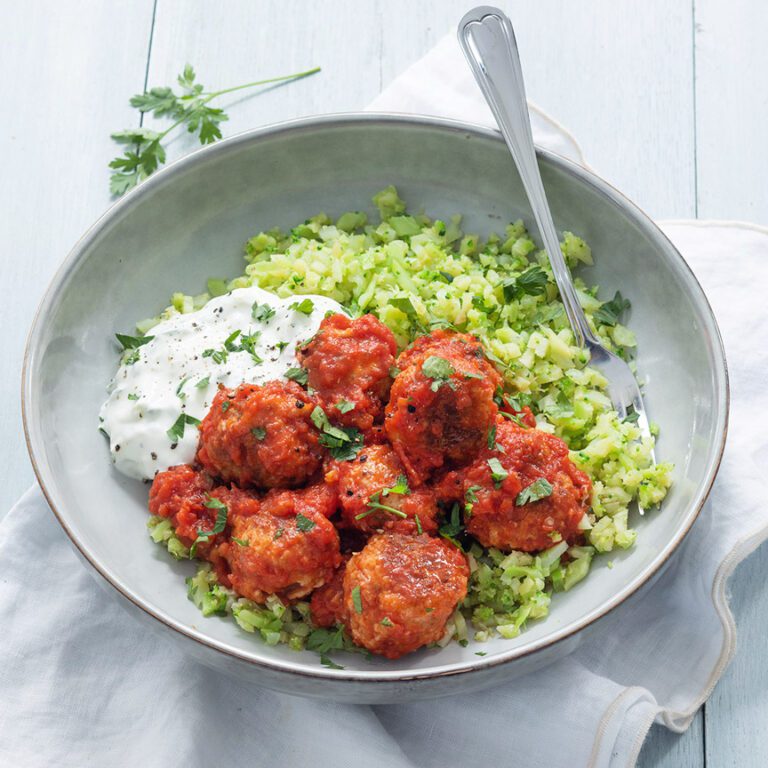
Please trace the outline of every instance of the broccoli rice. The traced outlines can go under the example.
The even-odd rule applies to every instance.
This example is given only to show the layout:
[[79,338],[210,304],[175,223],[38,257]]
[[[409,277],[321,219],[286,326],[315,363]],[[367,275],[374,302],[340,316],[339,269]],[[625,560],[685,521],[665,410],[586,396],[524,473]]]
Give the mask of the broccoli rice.
[[[652,464],[653,437],[643,437],[631,418],[620,422],[611,404],[605,378],[589,365],[588,353],[576,345],[545,254],[530,237],[522,221],[511,223],[500,233],[485,237],[462,231],[459,214],[444,221],[410,213],[391,185],[373,197],[381,221],[371,223],[364,212],[346,212],[335,221],[321,213],[285,232],[276,229],[257,233],[245,244],[245,273],[229,281],[211,279],[206,293],[194,296],[177,293],[161,316],[137,324],[142,334],[163,318],[200,309],[211,297],[236,288],[256,285],[281,297],[315,293],[338,301],[352,314],[372,313],[392,330],[401,349],[416,336],[442,327],[476,335],[503,376],[506,388],[519,405],[531,407],[540,430],[556,434],[568,444],[572,461],[590,476],[593,484],[592,510],[583,523],[586,544],[574,547],[555,539],[548,550],[535,554],[485,549],[475,542],[466,545],[471,573],[468,595],[452,618],[443,642],[518,636],[528,621],[547,617],[553,593],[570,590],[588,575],[594,556],[632,547],[638,533],[630,526],[630,506],[644,511],[661,504],[671,484],[672,464]],[[258,632],[267,644],[286,643],[292,648],[318,650],[325,666],[337,666],[326,655],[333,650],[354,648],[340,631],[313,628],[305,601],[288,606],[275,597],[260,606],[221,586],[206,563],[188,580],[189,596],[205,615],[228,612],[246,632]],[[576,276],[577,291],[590,325],[603,344],[630,362],[636,349],[635,335],[621,322],[630,304],[619,292],[608,298]],[[149,523],[152,538],[179,560],[190,556],[166,519],[152,517]],[[564,232],[561,247],[570,268],[593,263],[590,247],[574,233]]]

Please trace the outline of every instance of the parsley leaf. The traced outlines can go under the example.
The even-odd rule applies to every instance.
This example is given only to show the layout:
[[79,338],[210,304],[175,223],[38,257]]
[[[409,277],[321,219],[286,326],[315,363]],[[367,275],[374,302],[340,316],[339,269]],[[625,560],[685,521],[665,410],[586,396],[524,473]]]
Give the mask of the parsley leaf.
[[539,478],[520,492],[516,498],[515,502],[516,506],[521,506],[527,503],[538,501],[551,495],[553,491],[553,486],[544,478]]
[[414,517],[415,525],[416,523],[417,532],[419,535],[423,534],[423,528],[420,519],[418,515],[415,515]]
[[177,397],[182,400],[186,399],[186,395],[183,391],[184,385],[191,379],[188,376],[183,378],[177,387],[176,392]]
[[474,504],[478,502],[478,498],[475,491],[482,490],[482,487],[477,485],[473,485],[466,489],[464,496],[465,500],[465,513],[470,516]]
[[410,298],[406,296],[407,297],[393,297],[389,299],[389,305],[394,307],[410,317],[416,316],[416,311]]
[[114,334],[124,350],[132,350],[137,349],[153,340],[154,336],[150,336],[136,337],[119,333]]
[[446,384],[455,386],[450,380],[451,375],[455,374],[455,369],[449,361],[444,358],[433,355],[426,359],[422,365],[422,373],[428,378],[433,380],[431,387],[432,392],[437,392],[441,385]]
[[345,667],[336,663],[326,655],[322,654],[320,657],[320,663],[324,666],[331,669],[341,670],[345,669]]
[[266,429],[263,427],[255,427],[250,430],[251,434],[255,437],[256,440],[261,441],[265,440],[266,434]]
[[510,301],[521,298],[525,294],[534,296],[546,293],[546,287],[548,280],[548,276],[541,266],[535,264],[530,266],[526,269],[518,276],[505,279],[502,283],[503,294],[506,301]]
[[135,393],[129,393],[127,396],[128,400],[135,401],[139,400],[139,395]]
[[298,530],[305,533],[310,531],[316,527],[316,523],[312,520],[306,517],[300,513],[297,513],[296,518],[296,526]]
[[307,636],[306,645],[306,649],[316,651],[321,654],[325,654],[333,650],[339,650],[343,648],[343,628],[340,626],[335,630],[320,628],[314,630]]
[[202,389],[208,386],[210,380],[210,376],[207,376],[202,379],[201,379],[195,384],[195,388]]
[[381,625],[389,627],[393,626],[393,622],[387,617],[385,616],[380,622]]
[[293,367],[285,371],[285,378],[295,381],[301,385],[307,385],[308,381],[308,373],[306,369]]
[[508,477],[508,473],[501,464],[498,458],[494,457],[486,461],[491,471],[491,476],[496,488],[499,488],[502,482]]
[[349,412],[355,408],[355,404],[349,401],[343,399],[336,403],[334,407],[338,410],[343,414]]
[[407,519],[407,514],[393,507],[381,504],[380,501],[381,492],[376,492],[370,496],[370,498],[367,504],[368,509],[365,511],[355,516],[355,520],[361,520],[373,513],[374,511],[379,510],[387,512],[403,519]]
[[196,550],[198,544],[206,541],[213,536],[224,531],[226,526],[228,509],[226,505],[217,498],[207,495],[207,500],[202,504],[207,508],[216,510],[217,514],[214,526],[211,530],[207,531],[200,529],[197,530],[197,537],[190,549],[190,557],[194,557]]
[[463,531],[463,526],[461,522],[459,505],[455,502],[452,506],[450,514],[450,520],[444,523],[439,529],[439,535],[453,542],[458,547],[459,545],[455,538]]
[[232,536],[232,541],[243,547],[249,546],[249,542],[246,540],[240,539],[236,537]]
[[174,444],[179,442],[183,438],[186,425],[196,426],[200,424],[200,420],[186,413],[182,413],[167,432],[167,436]]
[[496,435],[497,429],[495,424],[492,424],[488,431],[487,438],[487,446],[489,450],[493,450],[495,443],[496,439]]
[[386,496],[391,493],[403,495],[409,494],[410,490],[407,478],[403,473],[397,476],[395,483],[392,486],[381,491],[381,495]]
[[354,608],[356,613],[361,614],[363,613],[361,594],[359,586],[355,586],[351,591],[351,595]]
[[220,124],[229,118],[222,109],[209,106],[209,102],[218,97],[239,90],[277,82],[297,79],[316,73],[318,68],[286,76],[257,81],[211,92],[206,92],[203,85],[197,82],[195,71],[188,63],[176,80],[184,93],[177,93],[169,86],[154,87],[144,93],[133,95],[129,103],[141,113],[151,113],[156,117],[163,117],[174,122],[163,132],[142,128],[129,129],[113,133],[112,137],[117,143],[132,145],[124,154],[112,160],[108,165],[113,171],[110,177],[110,190],[113,195],[121,195],[145,179],[166,161],[166,152],[162,142],[177,127],[185,126],[189,133],[196,134],[201,144],[211,143],[222,137]]
[[308,298],[304,298],[301,302],[295,302],[290,305],[290,309],[292,309],[303,314],[309,315],[313,312],[314,308],[314,304],[312,300]]
[[615,326],[619,321],[621,314],[627,309],[631,307],[630,301],[624,298],[618,290],[611,301],[602,304],[593,314],[593,318],[596,323],[611,326]]
[[363,446],[363,437],[356,428],[337,427],[332,425],[324,411],[320,406],[316,406],[311,413],[311,419],[320,432],[319,442],[328,449],[332,457],[340,461],[348,461],[354,459]]
[[276,314],[275,310],[268,304],[259,304],[257,301],[252,306],[251,314],[253,321],[266,323]]

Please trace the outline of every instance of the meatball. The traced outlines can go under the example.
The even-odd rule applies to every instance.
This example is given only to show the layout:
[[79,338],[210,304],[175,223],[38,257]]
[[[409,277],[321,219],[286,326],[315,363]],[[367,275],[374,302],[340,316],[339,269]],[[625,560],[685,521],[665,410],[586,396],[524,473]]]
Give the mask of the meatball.
[[212,479],[206,473],[198,471],[189,465],[177,465],[157,474],[154,479],[149,496],[149,511],[153,514],[169,518],[174,526],[176,535],[183,544],[189,548],[197,541],[195,552],[197,556],[218,564],[218,546],[225,540],[225,531],[205,537],[198,541],[199,534],[213,531],[222,508],[226,515],[231,492],[225,487],[215,487]]
[[[559,438],[536,429],[524,429],[513,423],[499,421],[495,440],[502,450],[487,450],[467,468],[456,473],[461,478],[466,505],[465,520],[467,532],[474,536],[482,545],[506,551],[517,550],[532,552],[548,548],[561,538],[571,543],[580,539],[579,525],[590,505],[591,485],[589,478],[571,462],[566,444]],[[520,498],[520,492],[531,486],[544,495],[538,500]]]
[[448,620],[458,604],[466,596],[469,572],[465,556],[460,550],[442,539],[393,533],[384,533],[372,537],[364,549],[351,557],[347,565],[343,581],[345,620],[347,628],[355,643],[392,660],[442,638]]
[[314,405],[305,392],[294,382],[272,381],[260,386],[244,383],[234,390],[220,388],[207,415],[200,426],[200,442],[197,458],[204,468],[228,482],[265,488],[292,488],[305,483],[319,470],[323,454],[318,439],[318,432],[310,418]]
[[311,619],[316,626],[326,628],[331,627],[339,623],[344,623],[345,617],[343,591],[343,585],[346,563],[344,562],[335,572],[332,578],[325,584],[313,592],[310,602]]
[[[437,501],[433,492],[426,488],[411,489],[406,479],[403,467],[396,453],[388,444],[366,446],[353,461],[336,462],[336,473],[343,525],[368,533],[385,528],[405,533],[435,533],[438,527],[436,520],[438,512]],[[390,507],[389,511],[380,507]]]
[[[232,514],[231,540],[226,546],[225,555],[229,563],[231,585],[237,593],[258,603],[264,603],[271,593],[287,601],[295,600],[307,595],[330,580],[341,561],[338,535],[332,523],[322,514],[302,506],[301,492],[272,491],[262,499],[258,513],[247,516]],[[291,495],[296,499],[294,504],[287,503]]]
[[431,345],[423,344],[424,351],[417,354],[415,346],[401,356],[407,364],[395,378],[386,412],[385,429],[412,482],[417,486],[428,480],[437,468],[461,465],[474,459],[486,443],[488,432],[499,412],[493,397],[501,382],[500,376],[482,356],[482,349],[476,344],[461,340],[464,335],[443,333]]
[[396,365],[401,371],[413,365],[419,364],[432,355],[456,354],[467,359],[471,359],[482,369],[482,373],[497,381],[498,386],[501,382],[498,372],[487,359],[481,342],[474,336],[443,329],[437,329],[428,334],[420,336],[406,349],[399,355]]
[[382,419],[384,406],[391,386],[390,370],[395,364],[396,343],[392,332],[372,315],[364,315],[353,320],[342,314],[335,314],[324,318],[315,337],[297,349],[297,358],[308,374],[308,382],[329,418],[333,423],[366,431]]

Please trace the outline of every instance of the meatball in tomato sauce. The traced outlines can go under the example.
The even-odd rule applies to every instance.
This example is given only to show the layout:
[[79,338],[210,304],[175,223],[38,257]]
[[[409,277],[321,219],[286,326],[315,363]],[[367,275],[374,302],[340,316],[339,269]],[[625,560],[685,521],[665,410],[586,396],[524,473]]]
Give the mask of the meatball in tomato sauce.
[[323,320],[317,333],[312,339],[298,348],[297,358],[308,374],[308,384],[333,423],[366,431],[383,418],[383,410],[391,384],[390,370],[395,364],[396,343],[392,332],[372,315],[364,315],[353,320],[342,314],[334,314]]
[[326,476],[336,477],[343,524],[367,534],[384,528],[405,533],[435,533],[437,529],[438,506],[434,492],[425,488],[410,488],[403,466],[394,450],[387,444],[378,444],[365,447],[352,461],[334,462],[334,467]]
[[363,550],[352,556],[347,565],[343,581],[344,608],[346,625],[354,642],[376,654],[395,659],[440,639],[443,635],[448,620],[467,591],[469,571],[465,556],[459,549],[442,539],[385,532],[371,538]]
[[[238,515],[237,505],[233,505],[231,520],[231,540],[226,546],[225,554],[230,570],[229,578],[234,589],[239,594],[258,603],[264,603],[269,595],[274,594],[287,601],[304,597],[330,580],[341,562],[339,537],[332,523],[319,511],[310,510],[299,497],[301,492],[286,491],[278,492],[272,491],[261,500],[258,514]],[[289,504],[291,496],[295,497],[296,503]]]
[[413,347],[401,356],[406,364],[394,381],[386,413],[385,428],[390,441],[415,485],[424,484],[441,466],[452,467],[471,461],[485,445],[489,429],[494,424],[498,411],[494,395],[501,382],[499,374],[482,356],[482,349],[467,341],[457,340],[462,335],[442,333],[429,344],[424,343],[418,354]]
[[521,428],[513,423],[500,421],[494,438],[501,450],[487,450],[466,468],[455,473],[461,482],[468,510],[465,514],[466,530],[484,546],[497,548],[503,551],[518,550],[533,552],[548,548],[561,538],[570,543],[578,541],[581,534],[579,525],[590,506],[591,484],[587,475],[576,467],[570,459],[567,445],[557,437],[536,429]]
[[319,443],[319,434],[310,417],[314,405],[304,390],[294,382],[273,381],[262,385],[243,384],[234,390],[221,388],[214,399],[211,408],[200,426],[200,442],[197,459],[206,470],[228,482],[265,488],[291,488],[305,484],[320,468],[323,453]]

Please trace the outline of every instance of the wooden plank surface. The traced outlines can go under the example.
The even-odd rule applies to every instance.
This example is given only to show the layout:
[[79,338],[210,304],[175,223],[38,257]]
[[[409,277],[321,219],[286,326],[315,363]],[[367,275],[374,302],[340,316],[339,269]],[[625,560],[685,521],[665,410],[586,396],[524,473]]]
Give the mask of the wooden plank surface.
[[[322,65],[322,74],[282,88],[267,89],[254,98],[231,98],[225,135],[257,125],[308,114],[359,109],[454,26],[470,4],[464,0],[329,0],[313,4],[303,0],[157,1],[151,59],[146,59],[153,14],[153,0],[33,2],[0,4],[0,57],[5,73],[6,130],[0,136],[7,177],[15,181],[2,189],[3,239],[14,247],[3,261],[4,288],[0,319],[6,332],[6,367],[12,375],[0,377],[0,461],[6,481],[0,489],[0,510],[5,510],[31,479],[20,433],[17,394],[23,337],[39,297],[54,268],[78,236],[108,204],[105,163],[116,153],[107,134],[135,120],[126,98],[142,88],[146,69],[150,85],[169,84],[187,61],[193,63],[205,85],[219,87]],[[760,38],[768,13],[757,0],[694,0],[655,0],[641,4],[626,0],[592,0],[588,6],[563,0],[499,2],[515,21],[530,97],[576,133],[593,167],[657,218],[695,216],[724,216],[768,222],[767,158],[762,134],[768,113],[768,93],[761,82],[768,60]],[[764,631],[768,608],[768,594],[760,588],[768,561],[765,547],[733,577],[734,608],[740,628],[740,651],[706,710],[682,737],[654,726],[637,764],[660,767],[727,766],[768,765],[768,708]],[[183,135],[170,146],[171,158],[195,146]]]
[[108,133],[136,120],[127,102],[128,95],[143,88],[153,0],[122,0],[105,3],[88,0],[69,0],[64,3],[27,0],[0,3],[0,68],[3,72],[3,128],[0,135],[4,182],[0,187],[0,206],[3,249],[0,312],[3,359],[0,386],[0,464],[3,480],[0,486],[0,517],[32,482],[32,474],[22,436],[19,397],[22,356],[26,335],[38,302],[53,272],[75,242],[109,203],[106,166],[115,152]]

